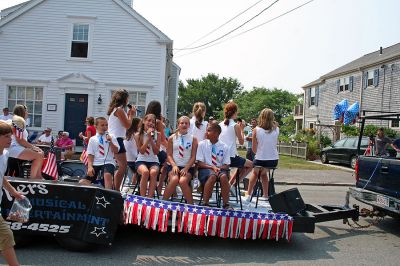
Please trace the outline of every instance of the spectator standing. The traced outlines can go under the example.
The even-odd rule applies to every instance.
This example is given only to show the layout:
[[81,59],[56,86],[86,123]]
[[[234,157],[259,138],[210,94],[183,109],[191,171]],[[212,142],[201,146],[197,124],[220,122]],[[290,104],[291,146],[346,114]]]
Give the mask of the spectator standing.
[[384,132],[384,128],[379,128],[377,132],[377,135],[375,139],[375,148],[376,150],[375,155],[378,156],[386,157],[390,155],[389,154],[387,150],[387,148],[389,145],[395,150],[398,152],[400,151],[397,147],[393,145],[392,141],[387,137],[385,136]]
[[114,155],[118,165],[118,169],[115,173],[114,180],[114,189],[119,191],[121,188],[122,179],[127,167],[127,163],[126,150],[123,141],[126,135],[126,131],[131,125],[132,119],[136,114],[136,108],[130,104],[128,108],[128,112],[125,112],[125,109],[128,105],[129,93],[125,90],[118,90],[113,93],[112,97],[107,113],[109,117],[108,123],[108,127],[109,133],[117,139],[119,146],[119,152],[114,154]]
[[206,135],[206,131],[208,123],[208,122],[204,120],[204,119],[206,112],[206,107],[204,103],[202,102],[198,102],[193,105],[192,113],[193,115],[190,121],[190,127],[188,133],[194,136],[199,142],[205,139]]
[[11,120],[13,116],[13,115],[9,113],[9,109],[10,108],[6,107],[4,108],[3,109],[3,115],[0,115],[0,120],[7,121],[7,120]]
[[88,117],[87,116],[85,123],[87,126],[85,133],[84,135],[81,131],[79,134],[79,136],[84,142],[85,146],[87,146],[88,143],[90,138],[95,135],[96,135],[96,129],[94,125],[95,124],[94,117],[90,117],[92,116]]
[[256,118],[252,118],[251,121],[251,130],[249,130],[247,135],[246,136],[247,146],[246,159],[253,161],[254,159],[255,153],[253,152],[252,145],[252,130],[257,126],[257,122]]
[[[1,205],[3,190],[4,189],[8,191],[10,195],[20,200],[24,198],[24,197],[21,193],[16,191],[14,187],[10,184],[4,175],[6,171],[7,167],[8,157],[8,153],[7,148],[9,148],[11,144],[12,132],[11,126],[3,121],[0,121],[0,205]],[[15,243],[13,233],[0,214],[0,251],[8,265],[19,265],[15,252],[14,247]]]

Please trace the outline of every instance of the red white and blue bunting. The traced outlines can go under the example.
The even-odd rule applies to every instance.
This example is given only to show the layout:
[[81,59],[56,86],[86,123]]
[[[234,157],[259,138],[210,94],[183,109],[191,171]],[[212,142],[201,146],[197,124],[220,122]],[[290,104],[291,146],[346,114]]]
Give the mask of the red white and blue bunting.
[[223,238],[258,239],[285,239],[289,241],[291,237],[293,224],[293,218],[286,214],[276,214],[271,212],[265,213],[252,212],[236,210],[226,210],[209,207],[191,205],[180,203],[146,198],[134,195],[127,195],[124,205],[125,224],[132,224],[142,226],[148,229],[158,230],[160,232],[167,232],[170,219],[171,221],[171,232],[179,232],[204,236],[217,236]]

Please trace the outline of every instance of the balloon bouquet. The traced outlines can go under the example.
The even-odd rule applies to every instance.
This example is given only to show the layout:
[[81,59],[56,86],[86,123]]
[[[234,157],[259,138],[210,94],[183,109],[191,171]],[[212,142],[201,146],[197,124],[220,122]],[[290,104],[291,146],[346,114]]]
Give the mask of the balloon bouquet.
[[334,108],[333,116],[334,120],[337,120],[345,125],[350,125],[355,123],[359,115],[360,107],[359,102],[356,101],[356,102],[349,106],[349,103],[347,99],[345,99],[335,105]]

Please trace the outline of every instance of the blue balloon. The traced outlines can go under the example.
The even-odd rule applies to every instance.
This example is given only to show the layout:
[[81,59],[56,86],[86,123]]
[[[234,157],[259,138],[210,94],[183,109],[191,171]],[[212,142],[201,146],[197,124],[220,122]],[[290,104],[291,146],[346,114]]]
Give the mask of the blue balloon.
[[354,123],[356,119],[359,114],[360,107],[359,102],[356,101],[355,103],[348,107],[345,113],[344,114],[344,125],[349,125]]
[[344,115],[344,114],[348,108],[348,106],[349,104],[347,99],[343,99],[342,101],[335,105],[334,109],[333,118],[335,120],[340,120]]

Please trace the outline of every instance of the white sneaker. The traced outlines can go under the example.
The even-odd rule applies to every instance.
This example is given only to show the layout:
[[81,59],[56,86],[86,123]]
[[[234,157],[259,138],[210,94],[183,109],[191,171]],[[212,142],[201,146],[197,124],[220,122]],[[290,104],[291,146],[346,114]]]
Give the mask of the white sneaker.
[[198,178],[195,178],[193,181],[193,190],[197,190],[198,186],[199,188],[200,183]]
[[180,186],[177,186],[176,189],[176,191],[178,195],[182,195],[183,194],[181,189]]
[[252,200],[251,196],[249,195],[248,195],[245,200],[247,203],[250,203]]
[[230,193],[231,195],[236,197],[236,189],[234,185],[233,185],[231,186],[230,187]]
[[129,188],[130,187],[125,186],[124,186],[121,191],[121,192],[126,194],[127,192],[128,194]]

